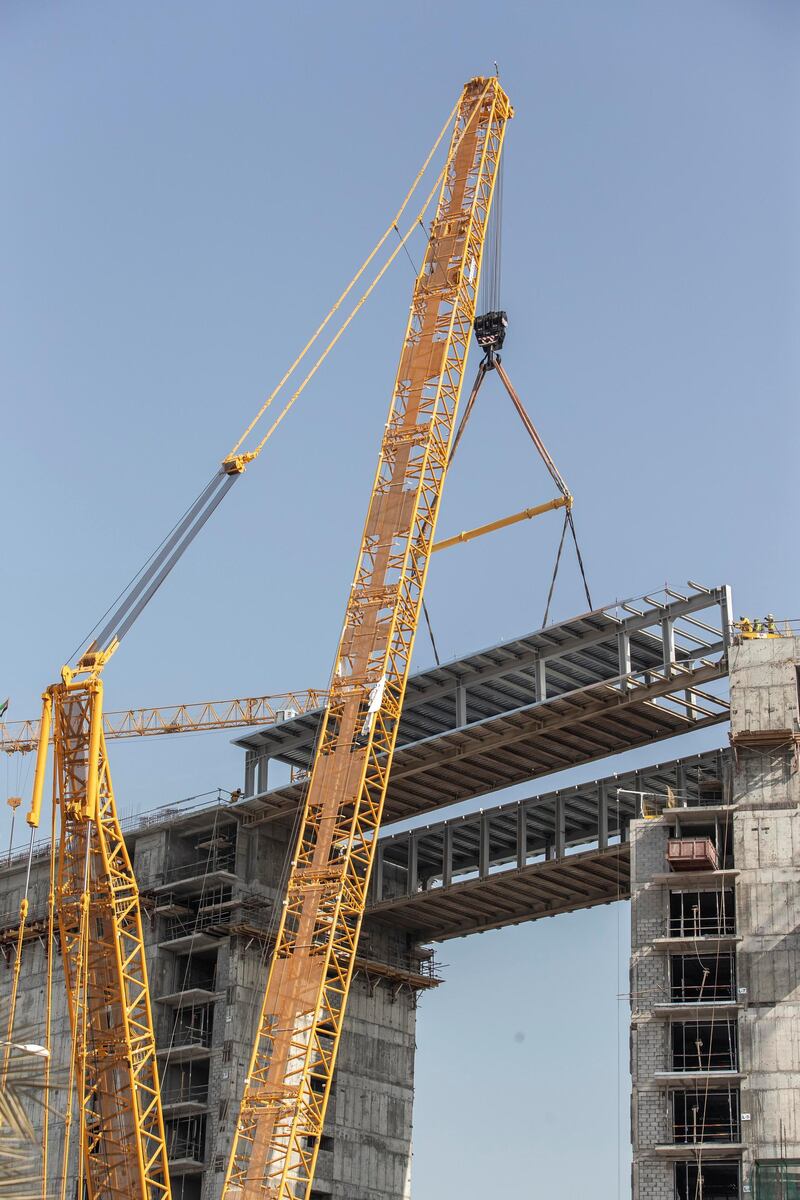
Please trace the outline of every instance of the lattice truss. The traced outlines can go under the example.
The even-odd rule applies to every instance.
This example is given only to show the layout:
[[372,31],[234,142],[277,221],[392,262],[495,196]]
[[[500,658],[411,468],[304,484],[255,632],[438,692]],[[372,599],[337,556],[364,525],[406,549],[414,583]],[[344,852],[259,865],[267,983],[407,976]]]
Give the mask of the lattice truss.
[[242,1108],[223,1193],[225,1199],[294,1200],[310,1192],[336,1058],[431,549],[474,317],[484,241],[510,105],[496,78],[472,80],[464,89],[454,125],[444,179],[422,269],[415,283],[410,315],[318,747],[314,761]]
[[78,1146],[83,1146],[83,1164],[89,1196],[110,1200],[169,1200],[169,1185],[163,1123],[158,1095],[158,1075],[137,886],[116,813],[102,727],[102,683],[97,678],[52,687],[55,757],[54,786],[61,817],[56,904],[72,1034],[72,1055],[77,1111],[68,1113],[67,1137],[76,1132]]

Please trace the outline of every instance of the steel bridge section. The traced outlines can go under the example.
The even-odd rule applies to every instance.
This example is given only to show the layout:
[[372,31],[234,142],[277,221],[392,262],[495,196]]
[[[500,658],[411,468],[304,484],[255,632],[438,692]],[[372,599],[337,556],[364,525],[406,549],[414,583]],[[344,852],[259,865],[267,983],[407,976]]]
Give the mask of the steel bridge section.
[[[726,676],[731,607],[729,588],[705,589],[695,585],[684,594],[672,590],[596,611],[414,675],[409,681],[386,801],[385,825],[566,769],[726,721],[730,708],[716,684]],[[317,710],[236,740],[247,752],[245,795],[234,807],[246,826],[291,813],[301,804],[323,710]],[[292,783],[269,790],[267,780],[270,760],[288,764],[296,776]]]
[[628,825],[639,810],[638,792],[665,795],[672,788],[681,810],[695,814],[722,802],[730,795],[731,751],[719,749],[642,769],[615,775],[380,838],[368,915],[403,927],[419,941],[438,941],[630,898]]

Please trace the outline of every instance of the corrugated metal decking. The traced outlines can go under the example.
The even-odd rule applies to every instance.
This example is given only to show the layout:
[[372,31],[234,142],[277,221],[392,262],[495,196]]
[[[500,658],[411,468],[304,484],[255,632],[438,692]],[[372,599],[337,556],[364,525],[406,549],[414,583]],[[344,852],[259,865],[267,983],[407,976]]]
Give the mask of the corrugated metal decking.
[[[730,599],[727,587],[681,595],[672,591],[658,597],[648,596],[638,607],[631,604],[600,610],[412,676],[409,682],[386,804],[384,825],[564,769],[729,719],[729,708],[725,699],[704,687],[726,676]],[[269,790],[262,786],[266,764],[272,758],[303,772],[310,762],[321,714],[319,709],[237,740],[248,752],[247,794],[236,806],[246,825],[294,811],[304,795],[305,779]]]

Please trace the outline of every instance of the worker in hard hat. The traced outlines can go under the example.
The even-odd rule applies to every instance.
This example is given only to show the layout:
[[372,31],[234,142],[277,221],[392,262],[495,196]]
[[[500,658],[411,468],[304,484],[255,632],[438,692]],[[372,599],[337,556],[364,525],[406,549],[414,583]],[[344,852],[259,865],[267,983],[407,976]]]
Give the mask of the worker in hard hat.
[[763,637],[764,631],[764,626],[763,621],[759,618],[755,618],[753,621],[753,635],[756,637]]
[[766,631],[768,636],[775,637],[779,637],[779,632],[776,623],[774,615],[770,613],[766,618]]
[[752,632],[752,623],[746,616],[740,616],[738,624],[738,627],[743,636],[749,636]]

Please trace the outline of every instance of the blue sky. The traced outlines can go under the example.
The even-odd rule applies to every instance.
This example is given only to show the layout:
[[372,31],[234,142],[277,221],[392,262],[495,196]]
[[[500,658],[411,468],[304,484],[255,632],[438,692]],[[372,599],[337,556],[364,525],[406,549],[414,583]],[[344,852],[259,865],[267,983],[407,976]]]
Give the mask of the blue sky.
[[[382,229],[467,77],[499,68],[517,111],[506,142],[503,302],[512,320],[505,362],[571,487],[592,590],[598,603],[689,579],[732,584],[737,609],[800,618],[794,532],[798,422],[800,8],[790,2],[568,2],[363,4],[29,3],[6,0],[0,9],[0,146],[4,182],[0,194],[0,378],[3,410],[4,552],[2,693],[11,695],[10,720],[36,715],[40,691],[205,480]],[[108,709],[326,685],[406,318],[413,272],[403,256],[260,461],[245,475],[107,669]],[[616,1197],[627,1192],[626,1024],[622,1005],[618,1065],[617,994],[626,990],[627,914],[609,908],[446,945],[447,984],[420,1004],[414,1200],[496,1194]],[[534,629],[541,617],[560,526],[553,516],[437,560],[427,596],[443,658]],[[491,380],[447,486],[440,530],[453,531],[546,499],[551,492]],[[241,780],[239,755],[220,735],[114,745],[112,765],[121,809],[126,813]],[[555,601],[556,619],[583,608],[574,561],[566,560]],[[27,788],[31,763],[7,762],[6,791]],[[417,665],[432,656],[421,638]]]

